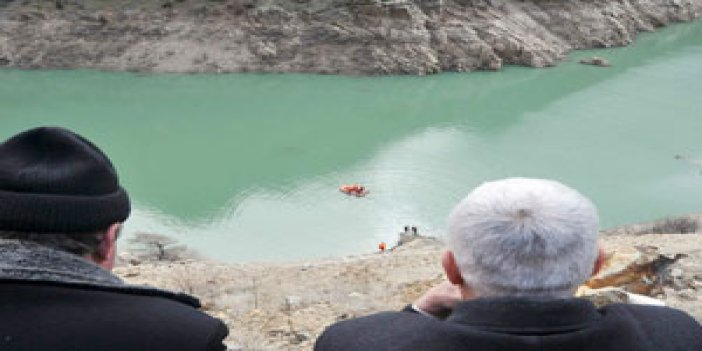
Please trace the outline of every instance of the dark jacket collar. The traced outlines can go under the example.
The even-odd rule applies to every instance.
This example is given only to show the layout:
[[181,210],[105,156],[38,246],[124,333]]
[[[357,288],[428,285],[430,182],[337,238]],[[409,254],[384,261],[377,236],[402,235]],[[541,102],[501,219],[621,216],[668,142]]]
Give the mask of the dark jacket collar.
[[198,299],[189,295],[154,288],[147,286],[128,285],[116,276],[96,265],[78,256],[69,253],[32,243],[15,240],[0,239],[0,285],[4,283],[11,284],[60,286],[78,289],[106,291],[127,294],[160,297],[165,297],[197,308],[201,307]]
[[30,242],[0,239],[0,278],[7,279],[42,281],[52,281],[66,283],[93,284],[103,286],[124,286],[122,280],[95,264],[79,256]]
[[446,322],[469,325],[487,331],[504,332],[516,334],[543,334],[577,330],[603,318],[593,304],[587,300],[575,298],[561,299],[498,298],[484,298],[464,302],[458,305],[448,318]]

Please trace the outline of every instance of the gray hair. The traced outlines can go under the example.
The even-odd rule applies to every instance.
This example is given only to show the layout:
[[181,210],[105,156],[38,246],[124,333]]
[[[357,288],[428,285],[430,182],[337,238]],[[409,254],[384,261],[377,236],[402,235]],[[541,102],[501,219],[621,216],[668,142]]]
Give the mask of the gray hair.
[[464,280],[478,296],[489,297],[517,296],[530,297],[570,297],[577,287],[590,277],[598,251],[597,244],[599,222],[597,212],[591,201],[576,191],[556,181],[537,179],[511,178],[482,184],[474,190],[454,208],[448,219],[448,244],[453,253]]
[[91,233],[32,233],[9,231],[4,231],[0,230],[0,240],[13,240],[32,243],[81,256],[91,255],[97,252],[100,245],[104,239],[106,231],[102,231]]

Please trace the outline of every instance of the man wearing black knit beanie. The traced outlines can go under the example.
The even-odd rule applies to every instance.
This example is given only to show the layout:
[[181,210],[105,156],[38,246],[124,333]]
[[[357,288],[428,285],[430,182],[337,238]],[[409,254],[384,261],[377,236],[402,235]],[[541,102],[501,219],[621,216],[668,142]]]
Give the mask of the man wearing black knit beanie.
[[0,350],[118,351],[226,350],[222,342],[229,331],[223,323],[198,311],[199,303],[194,297],[146,287],[127,285],[110,272],[114,264],[116,243],[122,223],[130,214],[130,198],[120,184],[115,169],[106,155],[88,140],[66,129],[43,127],[23,132],[0,144]]

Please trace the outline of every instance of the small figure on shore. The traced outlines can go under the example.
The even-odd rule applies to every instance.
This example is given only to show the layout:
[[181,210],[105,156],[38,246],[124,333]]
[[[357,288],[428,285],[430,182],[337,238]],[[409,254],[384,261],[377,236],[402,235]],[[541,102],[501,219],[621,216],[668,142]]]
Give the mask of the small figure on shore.
[[387,246],[385,242],[381,242],[378,246],[378,248],[380,252],[380,253],[384,253],[387,248]]
[[592,65],[602,67],[610,67],[611,65],[607,60],[601,57],[593,56],[595,57],[593,57],[589,59],[582,59],[579,61],[581,64]]
[[416,226],[411,226],[407,225],[405,226],[404,227],[404,231],[399,233],[399,239],[396,246],[394,247],[398,247],[410,242],[419,237],[418,230]]
[[404,226],[404,231],[399,235],[410,236],[417,236],[418,234],[418,230],[416,226]]
[[348,195],[352,195],[354,196],[361,197],[366,196],[369,192],[364,186],[357,184],[353,184],[349,185],[343,185],[338,189],[342,192]]

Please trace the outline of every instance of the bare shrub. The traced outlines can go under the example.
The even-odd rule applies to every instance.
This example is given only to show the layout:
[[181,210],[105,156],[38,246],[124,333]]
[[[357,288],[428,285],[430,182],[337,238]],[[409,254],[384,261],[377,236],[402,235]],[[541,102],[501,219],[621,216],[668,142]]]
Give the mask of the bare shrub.
[[140,259],[150,261],[177,261],[191,258],[196,255],[184,245],[178,243],[176,239],[160,234],[138,232],[129,241],[133,246],[132,252]]
[[202,292],[207,290],[206,284],[206,280],[203,276],[198,274],[194,274],[186,268],[182,268],[180,269],[174,269],[171,277],[174,288],[179,291],[192,295],[200,297]]
[[[644,232],[646,233],[655,234],[681,234],[696,233],[700,224],[695,220],[690,218],[684,217],[668,219],[666,219],[660,222],[654,224]],[[637,234],[643,234],[642,232]]]
[[202,302],[202,309],[206,311],[218,309],[217,299],[223,292],[222,283],[226,278],[221,276],[220,271],[212,271],[187,265],[175,265],[170,268],[169,280],[168,284],[171,289],[197,297]]
[[688,216],[674,217],[663,219],[653,222],[641,224],[636,224],[626,225],[601,231],[601,234],[605,236],[616,235],[634,235],[657,234],[681,234],[698,233],[700,229],[699,223],[702,218],[702,216],[696,215],[690,215]]

